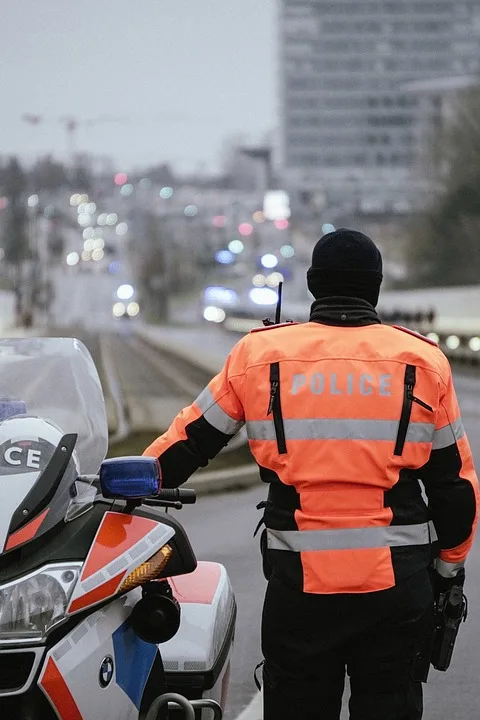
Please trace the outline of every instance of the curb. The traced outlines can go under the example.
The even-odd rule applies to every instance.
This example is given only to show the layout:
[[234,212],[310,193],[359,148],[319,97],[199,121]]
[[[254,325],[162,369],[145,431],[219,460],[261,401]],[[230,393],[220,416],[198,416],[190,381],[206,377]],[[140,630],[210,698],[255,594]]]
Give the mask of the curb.
[[235,467],[231,469],[196,473],[187,482],[185,486],[196,490],[199,496],[224,492],[230,492],[247,489],[259,484],[259,473],[258,466],[252,462],[251,464]]

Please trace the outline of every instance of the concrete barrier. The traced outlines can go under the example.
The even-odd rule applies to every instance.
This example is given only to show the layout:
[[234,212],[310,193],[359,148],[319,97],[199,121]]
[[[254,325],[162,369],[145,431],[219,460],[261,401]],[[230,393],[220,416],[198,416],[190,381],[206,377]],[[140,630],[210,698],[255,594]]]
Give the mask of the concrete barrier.
[[198,471],[187,481],[186,486],[196,490],[198,495],[213,494],[228,491],[247,489],[260,483],[259,472],[258,466],[253,462],[248,464],[227,469],[209,472],[210,471]]

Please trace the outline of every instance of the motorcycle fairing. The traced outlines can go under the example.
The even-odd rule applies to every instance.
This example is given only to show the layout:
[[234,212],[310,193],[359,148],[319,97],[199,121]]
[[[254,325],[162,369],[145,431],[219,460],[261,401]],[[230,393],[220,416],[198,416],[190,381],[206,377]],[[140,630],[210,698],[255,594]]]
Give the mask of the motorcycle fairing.
[[39,472],[35,471],[13,477],[8,475],[0,475],[0,494],[1,498],[0,509],[0,547],[2,551],[9,549],[8,544],[13,535],[8,536],[11,517],[34,486],[39,476]]
[[[94,612],[77,626],[47,653],[38,684],[61,720],[82,720],[86,718],[109,718],[118,717],[124,720],[138,720],[139,707],[146,683],[158,651],[157,647],[140,640],[127,626],[128,618],[134,605],[141,598],[141,589],[136,589],[113,601],[103,608]],[[112,670],[111,680],[102,675],[102,667],[106,658],[110,659]]]
[[116,594],[125,577],[160,550],[174,535],[174,529],[160,522],[139,516],[109,511],[103,517],[90,549],[66,614],[73,614],[108,599]]
[[140,709],[143,692],[158,651],[156,644],[144,642],[134,632],[128,619],[113,633],[112,637],[116,662],[116,682],[133,702],[136,708]]
[[40,513],[25,525],[9,535],[5,544],[4,551],[8,551],[31,540],[36,536],[37,532],[47,515],[50,509],[48,506],[47,508]]
[[72,503],[76,479],[80,476],[96,474],[105,455],[108,444],[108,427],[101,383],[92,358],[83,344],[74,338],[20,338],[16,339],[0,339],[0,497],[0,553],[4,554],[32,541],[36,541],[54,527],[63,523]]
[[108,448],[108,426],[101,382],[93,360],[87,348],[76,338],[13,338],[0,340],[0,398],[3,402],[8,401],[11,411],[0,416],[0,427],[4,420],[22,416],[26,413],[53,424],[64,434],[75,433],[78,437],[76,448],[79,464],[79,474],[96,474]]
[[222,650],[222,644],[227,635],[236,611],[234,596],[225,567],[219,563],[200,561],[195,571],[190,574],[168,579],[173,592],[181,607],[181,624],[178,632],[171,640],[161,645],[161,652],[166,670],[203,672],[208,674],[216,664]]
[[[63,521],[66,509],[71,501],[71,488],[76,476],[76,466],[72,458],[77,438],[76,434],[62,435],[57,429],[51,428],[57,435],[58,444],[43,468],[38,471],[38,476],[26,495],[11,515],[7,537],[3,552],[7,552],[38,537]],[[21,428],[22,434],[27,431],[29,424],[38,423],[38,419],[34,418],[13,419]],[[4,478],[8,479],[12,477],[2,469],[0,476],[3,484]],[[3,423],[2,429],[9,431],[9,424]],[[17,478],[22,476],[17,466]],[[23,445],[21,440],[18,444]]]
[[221,564],[201,561],[193,573],[169,579],[173,593],[181,606],[181,621],[179,631],[170,641],[161,645],[160,649],[165,669],[167,685],[171,692],[185,693],[187,687],[190,691],[191,677],[195,677],[195,695],[190,697],[200,698],[205,697],[216,700],[222,708],[225,708],[234,635],[236,607],[232,589],[225,569]]

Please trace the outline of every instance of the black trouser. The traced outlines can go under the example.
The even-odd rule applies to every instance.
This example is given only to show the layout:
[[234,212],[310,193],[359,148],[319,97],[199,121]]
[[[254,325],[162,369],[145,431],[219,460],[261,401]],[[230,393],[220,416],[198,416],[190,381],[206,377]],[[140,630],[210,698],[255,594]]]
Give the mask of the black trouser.
[[351,695],[349,703],[350,720],[421,720],[423,710],[421,682],[411,680],[412,662],[419,643],[431,626],[433,615],[433,594],[427,568],[415,574],[392,589],[367,594],[321,595],[307,594],[290,588],[273,576],[267,587],[262,620],[262,646],[264,658],[264,720],[339,720],[346,669],[350,678]]

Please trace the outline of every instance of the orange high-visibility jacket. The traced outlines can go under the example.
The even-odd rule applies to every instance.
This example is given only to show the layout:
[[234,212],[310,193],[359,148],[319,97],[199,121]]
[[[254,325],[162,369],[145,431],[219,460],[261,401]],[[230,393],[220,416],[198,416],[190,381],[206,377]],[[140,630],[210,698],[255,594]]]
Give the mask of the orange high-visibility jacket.
[[[168,431],[152,443],[145,453],[159,458],[165,486],[177,486],[200,466],[205,466],[245,423],[251,451],[259,466],[262,480],[271,484],[264,516],[269,563],[286,582],[309,593],[360,593],[385,589],[430,563],[437,547],[441,573],[453,575],[463,564],[470,549],[477,520],[478,483],[469,446],[460,415],[448,361],[437,345],[414,333],[376,323],[357,327],[335,327],[317,322],[262,328],[242,338],[231,352],[222,370],[206,387],[192,405],[179,412]],[[420,479],[429,502],[423,501]]]

